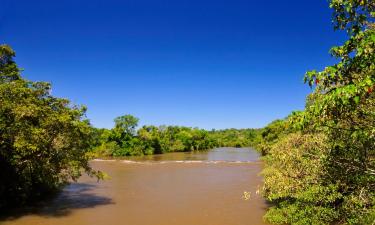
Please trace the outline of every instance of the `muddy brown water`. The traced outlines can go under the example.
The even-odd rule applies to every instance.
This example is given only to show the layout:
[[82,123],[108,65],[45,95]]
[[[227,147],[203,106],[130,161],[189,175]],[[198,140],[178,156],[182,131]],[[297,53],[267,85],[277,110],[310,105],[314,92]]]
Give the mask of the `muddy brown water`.
[[[267,207],[266,203],[256,192],[263,179],[259,175],[262,165],[256,152],[250,149],[219,148],[208,152],[192,153],[174,153],[144,157],[135,157],[122,160],[91,161],[92,166],[109,174],[112,179],[99,182],[86,176],[82,177],[79,181],[68,186],[54,199],[47,202],[42,206],[27,213],[19,213],[1,219],[0,224],[9,225],[264,225],[262,218]],[[244,200],[243,192],[251,192],[250,200]]]

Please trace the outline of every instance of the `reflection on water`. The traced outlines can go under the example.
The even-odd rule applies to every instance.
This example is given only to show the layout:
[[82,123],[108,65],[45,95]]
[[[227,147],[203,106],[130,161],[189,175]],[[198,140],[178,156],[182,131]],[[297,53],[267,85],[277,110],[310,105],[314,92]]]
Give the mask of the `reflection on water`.
[[[266,208],[266,204],[262,198],[255,194],[258,187],[261,183],[261,179],[258,175],[261,169],[257,153],[249,149],[220,148],[209,152],[189,153],[175,153],[142,157],[134,157],[123,160],[105,161],[92,161],[92,167],[108,172],[112,179],[98,183],[93,179],[82,177],[79,182],[69,185],[59,196],[36,209],[31,210],[27,213],[20,213],[2,220],[1,224],[12,225],[45,225],[49,224],[90,225],[118,225],[122,224],[129,225],[192,225],[246,225],[264,225],[262,218]],[[249,201],[244,201],[242,198],[244,191],[252,193]]]

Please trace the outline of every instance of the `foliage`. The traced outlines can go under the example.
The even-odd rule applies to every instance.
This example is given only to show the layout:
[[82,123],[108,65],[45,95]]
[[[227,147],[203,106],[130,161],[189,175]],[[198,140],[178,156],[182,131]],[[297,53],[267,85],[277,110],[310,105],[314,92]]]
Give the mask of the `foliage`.
[[270,151],[270,147],[280,139],[287,134],[287,123],[283,120],[275,120],[268,125],[264,128],[262,130],[260,134],[261,136],[261,140],[258,145],[257,147],[263,155],[267,155]]
[[211,137],[217,141],[217,145],[220,147],[255,147],[261,140],[260,134],[261,130],[259,129],[228,129],[224,130],[214,130],[210,132]]
[[100,177],[102,174],[91,169],[88,164],[88,160],[84,153],[90,148],[91,136],[91,128],[87,120],[84,120],[85,107],[72,106],[68,100],[54,97],[50,94],[51,87],[49,83],[43,82],[32,82],[21,78],[20,71],[13,59],[15,53],[9,46],[1,45],[0,50],[0,175],[1,179],[0,188],[0,208],[12,205],[24,204],[41,197],[48,192],[56,190],[71,180],[76,180],[81,174],[82,167],[88,174]]
[[[178,126],[144,126],[136,131],[138,120],[135,116],[127,115],[116,118],[115,120],[116,126],[112,129],[94,129],[96,140],[92,147],[90,157],[117,157],[139,155],[161,154],[171,152],[180,152],[206,150],[218,147],[246,147],[255,146],[260,139],[259,130],[251,129],[236,130],[236,129],[206,131],[202,129]],[[128,118],[128,121],[133,121],[131,130],[120,128],[124,125],[119,126],[119,118],[124,122],[124,118]]]
[[[285,122],[285,129],[275,129],[272,124],[267,128],[279,135],[271,141],[266,142],[268,149],[266,160],[264,194],[274,205],[265,217],[268,221],[279,224],[375,224],[375,128],[375,96],[373,91],[375,83],[375,46],[374,13],[375,5],[373,1],[359,0],[332,0],[330,5],[334,10],[334,25],[336,29],[345,29],[349,35],[349,40],[341,46],[331,48],[331,54],[339,60],[337,64],[326,67],[322,72],[310,71],[305,76],[305,80],[314,90],[307,100],[305,111],[290,116]],[[280,124],[275,128],[281,128]]]
[[122,137],[126,135],[132,136],[130,135],[135,135],[135,130],[138,125],[139,119],[131,115],[125,115],[123,116],[122,116],[115,118],[115,125],[114,132],[120,136],[121,137]]
[[325,185],[327,181],[321,179],[328,173],[324,167],[329,149],[326,145],[327,139],[324,134],[304,134],[297,132],[286,136],[282,138],[275,144],[271,148],[266,158],[266,167],[263,172],[264,176],[266,177],[263,192],[269,201],[277,203],[275,207],[271,208],[266,217],[269,221],[278,224],[327,224],[338,217],[338,213],[334,207],[337,201],[342,197],[340,193],[337,193],[337,186],[331,185]]

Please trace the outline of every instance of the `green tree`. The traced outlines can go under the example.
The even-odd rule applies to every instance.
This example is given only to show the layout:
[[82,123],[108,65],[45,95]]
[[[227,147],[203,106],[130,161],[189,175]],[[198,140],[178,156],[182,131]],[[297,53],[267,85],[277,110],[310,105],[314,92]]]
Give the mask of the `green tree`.
[[134,136],[136,133],[136,128],[138,125],[139,119],[131,115],[126,115],[118,117],[114,119],[115,124],[114,131],[122,136],[123,135],[127,135]]
[[15,52],[12,50],[10,46],[6,45],[0,45],[0,83],[11,82],[11,81],[20,80],[21,78],[20,74],[20,70],[15,62],[14,63],[13,57],[15,57]]
[[143,140],[145,148],[144,152],[146,155],[155,154],[159,154],[163,153],[162,149],[160,142],[160,132],[158,128],[154,126],[143,126],[142,128],[138,130],[138,137],[142,140]]
[[45,82],[32,82],[21,78],[20,71],[13,59],[15,53],[9,46],[3,45],[0,48],[0,175],[1,179],[0,188],[0,207],[23,204],[38,199],[48,192],[57,190],[71,180],[75,180],[81,175],[82,169],[91,175],[100,177],[101,173],[92,170],[89,166],[86,154],[91,145],[91,128],[89,122],[84,119],[85,107],[72,106],[68,100],[54,97],[50,94],[51,88],[50,84]]
[[330,141],[329,145],[331,150],[328,155],[327,162],[327,170],[334,178],[331,182],[338,187],[339,192],[342,196],[340,203],[335,206],[340,213],[340,219],[350,224],[369,224],[375,222],[375,138],[374,134],[375,120],[375,95],[373,91],[375,84],[375,28],[374,24],[375,10],[375,1],[349,0],[344,1],[332,0],[330,5],[334,10],[335,29],[347,30],[350,39],[343,45],[331,49],[332,55],[340,60],[337,64],[327,67],[321,72],[312,71],[307,73],[305,79],[311,86],[315,83],[315,89],[310,98],[311,104],[306,108],[305,119],[306,124],[314,123],[313,129],[318,131],[322,130],[326,132]]
[[375,109],[375,95],[373,91],[375,83],[375,44],[374,15],[375,5],[373,1],[359,0],[332,0],[329,5],[334,11],[333,17],[335,29],[347,30],[349,38],[342,46],[332,48],[330,53],[340,61],[332,66],[328,66],[322,72],[310,71],[305,76],[305,81],[315,90],[308,98],[304,112],[297,113],[289,117],[285,124],[293,128],[292,132],[284,131],[284,135],[276,137],[269,147],[269,151],[266,160],[264,194],[266,198],[275,204],[265,217],[271,222],[278,224],[361,224],[366,225],[375,223]]
[[136,128],[138,125],[139,119],[131,115],[126,115],[115,118],[114,123],[115,121],[115,126],[112,130],[112,135],[110,139],[110,141],[115,141],[120,148],[116,149],[113,153],[114,156],[118,156],[135,155],[133,154],[134,146],[134,142],[133,140],[136,133]]

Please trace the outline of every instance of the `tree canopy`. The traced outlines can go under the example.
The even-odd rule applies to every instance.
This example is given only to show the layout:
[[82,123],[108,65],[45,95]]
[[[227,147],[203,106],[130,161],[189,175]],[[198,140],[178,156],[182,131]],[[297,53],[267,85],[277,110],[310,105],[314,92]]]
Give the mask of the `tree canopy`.
[[375,117],[375,96],[373,91],[375,87],[375,46],[374,13],[375,5],[373,1],[359,0],[332,0],[329,5],[333,10],[333,16],[334,28],[347,31],[349,38],[343,45],[331,48],[331,54],[338,59],[338,63],[327,67],[321,72],[314,71],[306,72],[305,81],[314,90],[307,98],[305,111],[294,113],[284,121],[273,123],[265,128],[266,132],[263,140],[266,157],[266,167],[264,171],[265,181],[263,192],[264,196],[275,205],[267,212],[266,219],[271,222],[277,224],[373,224],[375,220]]
[[81,174],[82,169],[91,175],[101,177],[101,173],[93,170],[89,167],[86,153],[91,145],[91,126],[84,116],[86,108],[72,105],[68,100],[54,97],[50,94],[51,84],[44,82],[32,82],[22,78],[19,69],[13,59],[15,53],[9,46],[1,45],[0,50],[0,175],[1,179],[0,188],[0,208],[11,205],[25,204],[42,196],[49,192],[56,190],[69,181],[77,179]]

